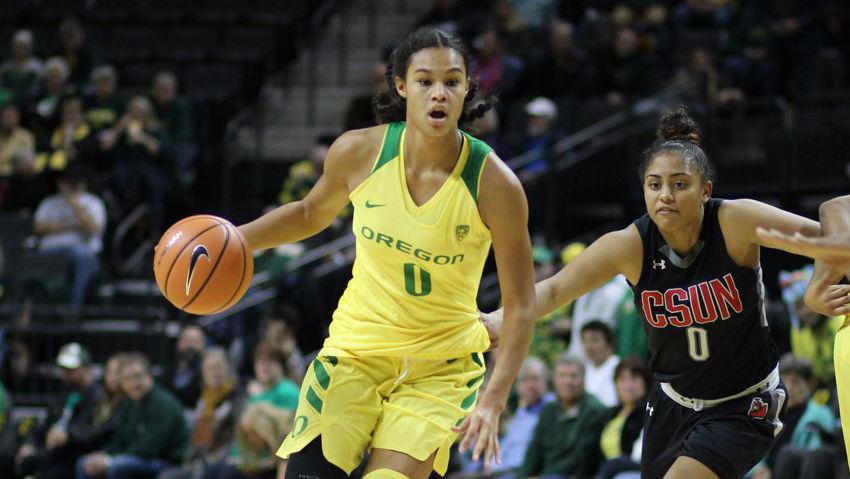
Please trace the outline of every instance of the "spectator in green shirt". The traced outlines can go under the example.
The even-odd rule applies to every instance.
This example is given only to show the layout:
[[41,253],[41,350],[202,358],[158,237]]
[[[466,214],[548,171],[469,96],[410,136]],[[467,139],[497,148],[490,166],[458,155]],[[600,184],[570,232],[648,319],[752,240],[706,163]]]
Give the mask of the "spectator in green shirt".
[[268,402],[278,408],[285,410],[296,410],[300,388],[292,380],[287,377],[287,356],[281,349],[273,347],[267,344],[261,343],[254,351],[254,365],[255,379],[248,384],[249,402]]
[[117,192],[128,207],[144,202],[148,202],[154,233],[163,225],[166,196],[171,188],[171,169],[166,152],[170,150],[170,138],[160,125],[154,113],[150,100],[144,96],[134,96],[128,104],[127,113],[111,128],[100,133],[101,146],[105,152],[109,152],[112,169],[111,174]]
[[2,424],[5,424],[5,420],[9,409],[9,403],[7,394],[1,382],[0,384],[0,429],[2,429]]
[[191,104],[188,99],[177,94],[178,90],[177,77],[172,73],[165,70],[156,75],[152,88],[151,100],[155,112],[164,130],[170,137],[172,141],[170,153],[174,161],[175,175],[181,185],[188,186],[195,180],[195,162],[198,152],[198,148],[195,136],[195,119]]
[[11,43],[11,57],[0,66],[0,84],[12,93],[17,101],[27,101],[32,98],[44,73],[44,66],[40,59],[33,55],[34,39],[31,30],[21,29],[14,33]]
[[118,78],[115,68],[109,65],[104,65],[97,68],[92,72],[91,77],[94,88],[94,94],[85,97],[85,116],[88,123],[97,131],[104,130],[110,128],[118,122],[127,107],[127,96],[118,90]]
[[565,353],[557,360],[554,371],[554,384],[557,400],[546,405],[542,410],[523,464],[515,477],[520,478],[539,476],[548,479],[563,479],[576,476],[591,476],[598,465],[595,452],[598,445],[606,409],[597,399],[584,391],[584,365],[580,359]]
[[86,479],[105,476],[111,479],[131,478],[141,474],[155,475],[170,465],[181,462],[189,442],[189,432],[181,405],[173,395],[154,384],[148,359],[142,353],[129,353],[121,367],[121,388],[127,397],[117,411],[118,427],[104,451],[97,452],[84,456],[76,463],[76,479]]

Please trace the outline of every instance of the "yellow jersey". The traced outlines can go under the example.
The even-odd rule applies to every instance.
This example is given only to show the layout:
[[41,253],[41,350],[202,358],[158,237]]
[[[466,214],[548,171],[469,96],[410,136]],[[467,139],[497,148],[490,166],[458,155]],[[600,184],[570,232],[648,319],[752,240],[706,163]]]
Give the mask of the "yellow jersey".
[[434,359],[455,358],[489,348],[488,333],[479,320],[476,299],[484,264],[491,246],[491,234],[480,217],[477,201],[480,176],[491,147],[465,133],[458,161],[446,181],[428,201],[417,206],[408,191],[403,150],[405,123],[400,122],[387,125],[380,151],[368,178],[350,193],[350,199],[354,207],[353,232],[356,238],[356,254],[352,276],[335,312],[322,354],[345,356],[379,356]]

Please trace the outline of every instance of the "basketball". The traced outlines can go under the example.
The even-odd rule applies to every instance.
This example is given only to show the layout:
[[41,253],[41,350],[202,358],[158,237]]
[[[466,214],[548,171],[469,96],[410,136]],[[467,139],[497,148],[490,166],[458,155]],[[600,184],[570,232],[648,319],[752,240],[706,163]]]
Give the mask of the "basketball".
[[155,249],[154,268],[156,282],[163,295],[177,308],[196,315],[206,315],[224,311],[240,300],[250,284],[253,274],[253,259],[245,239],[235,226],[225,219],[209,215],[198,215],[183,219],[173,225],[164,233]]

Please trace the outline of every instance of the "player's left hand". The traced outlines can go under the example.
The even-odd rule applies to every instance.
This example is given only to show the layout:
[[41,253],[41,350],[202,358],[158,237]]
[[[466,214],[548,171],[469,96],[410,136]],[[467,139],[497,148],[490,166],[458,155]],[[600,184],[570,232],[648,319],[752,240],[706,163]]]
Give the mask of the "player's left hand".
[[479,319],[487,330],[490,341],[490,350],[497,348],[499,344],[500,333],[502,322],[502,316],[496,312],[489,313],[479,312],[480,316]]
[[463,453],[471,448],[473,452],[472,459],[477,462],[483,452],[484,464],[485,468],[489,469],[493,459],[496,465],[501,464],[500,449],[498,441],[499,419],[505,406],[493,403],[484,393],[472,412],[463,422],[460,426],[452,428],[453,432],[458,433],[460,438],[459,452]]
[[815,297],[807,290],[806,302],[812,309],[828,316],[837,316],[850,314],[850,285],[844,284],[838,285],[830,285],[821,293]]

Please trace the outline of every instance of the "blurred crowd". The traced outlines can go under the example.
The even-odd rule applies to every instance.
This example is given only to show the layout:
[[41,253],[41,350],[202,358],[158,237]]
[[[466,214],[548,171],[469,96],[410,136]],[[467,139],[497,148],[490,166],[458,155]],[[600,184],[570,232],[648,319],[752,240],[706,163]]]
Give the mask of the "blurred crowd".
[[[26,243],[4,240],[7,259],[20,259],[20,253],[52,257],[67,264],[70,279],[56,291],[41,281],[42,296],[66,296],[71,307],[79,308],[90,293],[89,285],[101,270],[104,243],[119,224],[129,216],[136,218],[133,235],[143,238],[156,235],[180,206],[180,196],[194,183],[198,149],[195,116],[190,99],[179,94],[178,76],[167,70],[156,72],[147,88],[123,89],[117,68],[101,62],[86,41],[84,25],[70,17],[58,25],[59,49],[43,59],[35,55],[37,40],[29,29],[14,31],[9,46],[10,55],[0,66],[0,213],[5,218],[31,219],[31,235]],[[0,281],[5,283],[5,293],[18,300],[35,294],[29,286],[10,277],[17,271],[34,268],[7,268]]]
[[273,454],[292,424],[305,364],[284,322],[270,319],[262,325],[262,338],[243,362],[231,349],[213,345],[199,326],[189,325],[181,330],[175,346],[176,362],[156,369],[143,353],[130,351],[115,353],[97,363],[85,346],[75,342],[64,345],[55,359],[55,367],[60,371],[68,392],[51,405],[49,417],[41,424],[25,421],[15,422],[10,413],[12,402],[0,383],[0,476],[7,477],[54,479],[105,477],[113,478],[152,477],[167,479],[275,477],[277,463]]
[[[680,82],[693,85],[686,101],[721,115],[735,116],[757,108],[762,99],[777,97],[789,102],[850,86],[850,6],[837,0],[435,0],[416,25],[435,25],[463,36],[474,55],[473,72],[484,94],[498,97],[498,106],[476,124],[474,134],[491,144],[503,159],[532,151],[521,173],[545,170],[549,148],[568,134]],[[352,210],[346,208],[328,231],[304,244],[272,249],[255,258],[258,272],[270,272],[281,293],[273,311],[286,311],[285,320],[265,320],[248,342],[229,341],[230,335],[185,325],[176,341],[173,364],[130,351],[93,358],[86,343],[66,343],[54,359],[52,372],[61,375],[66,389],[43,422],[13,416],[13,394],[0,388],[0,476],[26,478],[108,477],[211,478],[274,477],[274,452],[292,426],[300,382],[312,358],[299,352],[318,348],[326,332],[329,301],[310,271],[285,269],[290,259],[347,231]],[[0,69],[0,212],[4,213],[0,259],[0,301],[41,301],[59,297],[76,309],[92,298],[92,286],[103,272],[110,235],[122,221],[137,214],[136,237],[154,236],[174,214],[175,199],[196,182],[199,150],[198,116],[190,99],[180,94],[179,75],[167,70],[152,72],[145,87],[122,88],[121,69],[103,62],[86,39],[84,24],[70,17],[58,24],[59,49],[39,56],[38,39],[26,28],[13,32]],[[450,475],[460,478],[590,477],[627,479],[639,477],[644,398],[654,382],[647,370],[646,336],[625,279],[619,277],[537,322],[529,357],[523,365],[502,428],[502,465],[489,469],[454,451]],[[788,417],[780,441],[768,458],[750,473],[752,479],[848,477],[836,406],[832,345],[842,319],[819,316],[804,305],[801,296],[811,268],[780,274],[781,300],[768,301],[767,310],[774,338],[783,356],[779,369],[789,390]],[[321,174],[324,159],[337,131],[316,138],[308,157],[292,164],[277,193],[277,205],[303,198]],[[385,58],[364,67],[373,91],[351,99],[344,117],[345,129],[372,126],[371,98],[387,89]],[[549,276],[583,250],[581,242],[555,248],[540,239],[532,251],[538,280]],[[7,222],[19,217],[32,222],[32,234],[9,239]],[[5,353],[2,380],[9,386],[18,349],[13,343]],[[324,261],[344,266],[353,253],[341,249]]]
[[765,98],[781,97],[788,101],[850,87],[850,7],[844,2],[829,0],[477,0],[469,1],[433,0],[431,9],[419,20],[418,25],[434,25],[460,34],[473,49],[475,61],[472,74],[479,79],[482,93],[499,97],[499,113],[477,125],[480,133],[504,159],[541,147],[677,82],[688,81],[695,85],[686,103],[704,104],[706,108],[724,115],[738,115]]
[[[294,424],[300,384],[316,352],[302,354],[297,346],[290,318],[264,319],[254,342],[236,348],[236,342],[216,341],[197,325],[184,325],[175,344],[174,361],[154,368],[147,357],[137,352],[120,352],[104,358],[91,358],[85,344],[71,343],[60,348],[53,367],[60,372],[67,391],[51,407],[49,416],[43,423],[11,416],[11,397],[0,392],[0,473],[5,477],[63,478],[68,477],[234,478],[273,477],[277,462],[274,452]],[[620,276],[537,322],[528,359],[522,366],[501,425],[501,465],[487,467],[454,450],[448,476],[458,479],[493,478],[639,478],[645,396],[655,384],[647,366],[648,354],[645,335],[627,283]],[[768,321],[782,357],[778,369],[788,389],[788,414],[777,446],[747,477],[754,479],[781,478],[847,478],[847,467],[838,414],[832,346],[843,319],[823,317],[804,305],[803,294],[813,269],[809,266],[781,274],[782,299],[767,305]],[[580,242],[566,245],[559,254],[539,245],[533,249],[537,275],[543,277],[574,258],[584,247]]]

